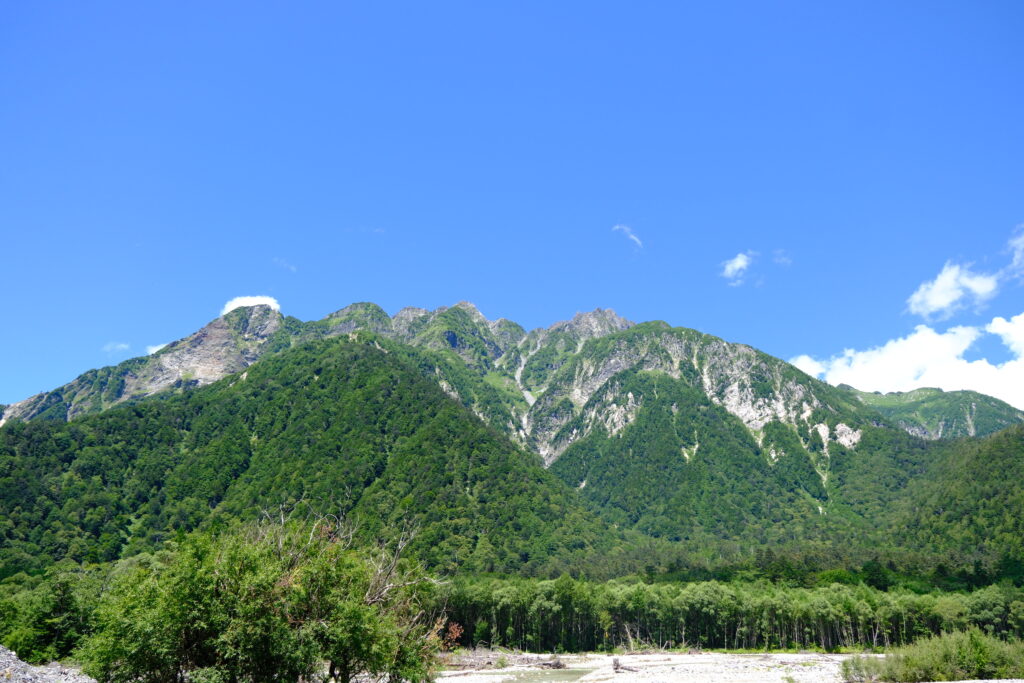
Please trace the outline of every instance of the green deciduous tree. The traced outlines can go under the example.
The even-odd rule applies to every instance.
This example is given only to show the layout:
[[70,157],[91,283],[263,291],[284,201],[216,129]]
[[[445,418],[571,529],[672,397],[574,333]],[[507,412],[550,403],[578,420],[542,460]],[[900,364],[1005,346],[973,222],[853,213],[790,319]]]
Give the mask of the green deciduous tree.
[[404,543],[370,554],[352,549],[338,526],[321,520],[315,524],[267,523],[219,535],[195,534],[184,538],[168,563],[151,568],[140,567],[120,579],[96,612],[96,630],[80,651],[86,671],[101,681],[255,681],[317,679],[347,682],[358,674],[418,681],[427,680],[438,642],[428,606],[433,583],[414,567],[405,566],[400,556]]

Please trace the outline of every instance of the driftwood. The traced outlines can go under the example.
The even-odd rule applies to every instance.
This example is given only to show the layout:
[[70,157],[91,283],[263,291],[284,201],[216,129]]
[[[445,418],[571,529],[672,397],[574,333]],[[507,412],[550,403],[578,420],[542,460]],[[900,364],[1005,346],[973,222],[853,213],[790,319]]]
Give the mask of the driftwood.
[[636,672],[639,670],[634,668],[622,666],[619,660],[616,656],[612,661],[612,665],[614,672],[618,673],[623,671],[628,672]]
[[566,669],[566,664],[557,658],[551,661],[540,662],[537,664],[540,668],[549,669]]

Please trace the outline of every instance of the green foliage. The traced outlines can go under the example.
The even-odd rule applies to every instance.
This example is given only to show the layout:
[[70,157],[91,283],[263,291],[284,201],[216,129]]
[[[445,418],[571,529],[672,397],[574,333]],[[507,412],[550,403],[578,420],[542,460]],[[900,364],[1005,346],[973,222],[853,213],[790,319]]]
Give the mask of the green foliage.
[[976,627],[964,632],[952,632],[926,638],[907,646],[888,651],[884,659],[863,657],[851,659],[843,663],[842,672],[845,681],[852,683],[880,680],[908,683],[948,680],[986,680],[1024,677],[1024,641],[1007,642],[986,634]]
[[67,562],[49,567],[43,576],[32,578],[22,575],[4,582],[0,600],[0,640],[5,646],[18,653],[21,659],[34,663],[43,663],[66,657],[70,654],[89,627],[90,612],[100,590],[97,572],[87,572],[72,564]]
[[432,584],[414,568],[404,567],[396,556],[385,553],[375,564],[367,555],[350,549],[336,529],[323,525],[263,525],[221,535],[194,534],[185,539],[168,563],[139,568],[121,577],[101,602],[95,615],[95,631],[78,651],[86,672],[102,681],[183,680],[186,676],[203,680],[247,681],[292,680],[311,677],[325,661],[333,679],[346,682],[363,673],[415,681],[428,681],[437,643],[432,620],[424,616]]
[[927,475],[919,479],[891,515],[893,526],[908,543],[918,547],[939,549],[945,556],[945,565],[958,573],[966,572],[973,575],[976,583],[985,583],[997,574],[1021,581],[1024,559],[1024,517],[1019,512],[1024,509],[1024,488],[1020,484],[1024,479],[1024,426],[1016,426],[982,439],[948,443],[936,449]]

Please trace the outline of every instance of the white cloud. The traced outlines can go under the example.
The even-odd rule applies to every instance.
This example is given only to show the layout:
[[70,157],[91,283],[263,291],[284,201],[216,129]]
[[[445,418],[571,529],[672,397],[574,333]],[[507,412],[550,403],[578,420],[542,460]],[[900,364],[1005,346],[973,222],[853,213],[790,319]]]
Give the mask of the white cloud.
[[733,258],[722,263],[722,269],[721,276],[730,280],[729,285],[736,286],[742,284],[744,274],[750,266],[753,260],[754,252],[740,252]]
[[934,316],[940,319],[945,319],[964,306],[966,301],[972,300],[976,306],[982,304],[997,293],[999,276],[971,272],[969,267],[947,262],[939,274],[934,280],[923,283],[907,300],[909,311],[927,318]]
[[635,243],[638,248],[643,248],[643,244],[639,237],[635,234],[631,228],[626,225],[618,224],[612,227],[612,231],[618,231],[623,232],[626,237]]
[[792,259],[784,249],[775,249],[773,252],[773,260],[777,265],[786,266],[792,265]]
[[803,354],[789,360],[789,363],[806,373],[815,377],[819,377],[826,370],[826,366],[822,363],[805,354]]
[[1003,343],[1015,354],[1019,357],[1024,357],[1024,312],[1007,320],[1001,317],[994,318],[985,328],[987,332],[998,335],[1002,338]]
[[222,316],[235,309],[241,307],[264,305],[271,307],[274,311],[279,311],[281,307],[275,298],[268,296],[240,296],[232,299],[225,304],[221,311],[220,315]]
[[[880,346],[860,351],[849,349],[838,355],[823,361],[800,355],[789,362],[835,385],[844,383],[866,391],[906,391],[922,387],[937,387],[947,391],[969,389],[1000,398],[1020,409],[1024,409],[1024,313],[1007,320],[997,316],[986,327],[958,326],[940,332],[926,325],[919,325],[907,336],[891,340]],[[963,356],[986,333],[999,335],[1015,357],[1003,363],[993,363],[986,359],[970,361]]]
[[115,342],[111,341],[104,345],[101,350],[107,353],[115,353],[128,351],[130,348],[130,344],[123,342]]
[[165,344],[152,345],[146,346],[146,351],[147,355],[152,355],[156,353],[167,346],[166,342]]

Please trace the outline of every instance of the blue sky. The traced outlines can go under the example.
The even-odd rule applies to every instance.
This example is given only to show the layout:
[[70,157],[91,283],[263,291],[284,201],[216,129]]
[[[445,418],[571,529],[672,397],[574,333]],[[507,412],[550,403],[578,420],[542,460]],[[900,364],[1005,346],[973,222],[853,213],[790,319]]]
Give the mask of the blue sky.
[[12,402],[192,332],[219,314],[224,302],[238,295],[272,295],[286,314],[313,320],[355,301],[373,300],[392,313],[407,305],[431,308],[470,299],[487,315],[539,327],[595,307],[609,307],[634,320],[660,319],[759,347],[828,378],[874,389],[904,389],[917,381],[979,388],[1024,405],[1012,387],[1024,383],[1024,297],[1013,241],[1024,218],[1024,5],[1018,2],[758,2],[707,3],[197,3],[8,3],[0,12],[0,242],[5,314],[0,344],[0,403]]

